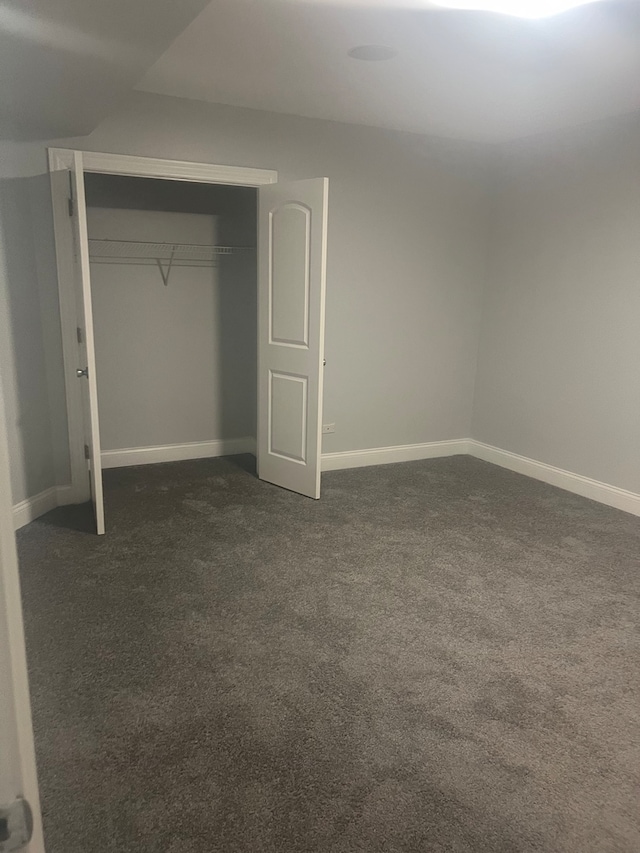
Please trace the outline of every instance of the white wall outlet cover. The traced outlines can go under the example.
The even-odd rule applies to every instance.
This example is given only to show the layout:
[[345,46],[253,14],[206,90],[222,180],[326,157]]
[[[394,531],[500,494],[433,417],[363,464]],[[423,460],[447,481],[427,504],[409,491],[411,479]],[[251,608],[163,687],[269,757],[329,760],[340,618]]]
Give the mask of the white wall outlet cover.
[[331,423],[327,424],[323,424],[322,429],[322,433],[325,434],[330,434],[335,433],[335,423]]

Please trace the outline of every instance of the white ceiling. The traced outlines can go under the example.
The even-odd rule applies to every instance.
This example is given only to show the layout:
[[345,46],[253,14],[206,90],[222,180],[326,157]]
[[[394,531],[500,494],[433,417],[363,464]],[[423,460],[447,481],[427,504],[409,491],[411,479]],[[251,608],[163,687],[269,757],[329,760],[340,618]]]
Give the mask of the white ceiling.
[[[349,0],[213,0],[146,72],[136,88],[163,94],[359,124],[382,126],[450,137],[489,141],[505,140],[640,109],[640,0],[603,0],[546,20],[528,21],[486,13],[450,11],[429,7],[429,0],[400,0],[414,8],[398,8],[398,2]],[[397,48],[398,57],[388,62],[361,62],[348,58],[347,51],[354,46],[375,43]]]

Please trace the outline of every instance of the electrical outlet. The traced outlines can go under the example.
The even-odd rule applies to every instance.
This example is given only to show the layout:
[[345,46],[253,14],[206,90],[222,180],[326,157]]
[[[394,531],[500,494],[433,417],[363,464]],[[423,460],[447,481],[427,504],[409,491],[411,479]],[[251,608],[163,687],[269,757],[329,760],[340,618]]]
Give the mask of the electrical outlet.
[[325,434],[330,434],[335,433],[335,423],[331,423],[327,424],[322,425],[322,433]]

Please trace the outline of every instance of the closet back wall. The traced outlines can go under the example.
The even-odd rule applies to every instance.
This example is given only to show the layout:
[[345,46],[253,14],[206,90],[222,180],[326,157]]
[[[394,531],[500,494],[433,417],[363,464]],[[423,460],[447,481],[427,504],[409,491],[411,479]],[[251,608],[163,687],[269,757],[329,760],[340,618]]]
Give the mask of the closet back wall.
[[[173,267],[166,287],[157,266],[91,263],[102,449],[106,452],[105,464],[124,464],[116,451],[244,438],[255,435],[255,368],[256,304],[255,256],[253,252],[218,259],[216,267]],[[88,211],[89,237],[95,239],[145,240],[210,244],[253,244],[255,231],[255,204],[242,216],[243,205],[226,205],[219,200],[208,208],[220,211],[218,215],[169,211],[90,207]],[[89,202],[101,196],[111,204],[119,203],[117,191],[100,196],[88,180]],[[122,179],[130,186],[132,204],[140,197],[139,179]],[[188,198],[184,205],[164,198],[164,206],[189,207]],[[147,194],[145,199],[162,207],[162,201]],[[190,185],[175,188],[188,196]],[[196,201],[191,207],[207,208]]]

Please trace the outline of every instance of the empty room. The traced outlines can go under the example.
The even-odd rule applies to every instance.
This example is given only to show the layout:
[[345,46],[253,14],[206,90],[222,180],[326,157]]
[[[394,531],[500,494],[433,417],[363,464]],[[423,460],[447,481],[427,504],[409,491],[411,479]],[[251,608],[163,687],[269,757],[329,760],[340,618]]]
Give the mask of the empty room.
[[0,853],[636,853],[640,848],[640,382],[640,7],[635,0],[121,0],[10,0],[0,8],[0,754]]

